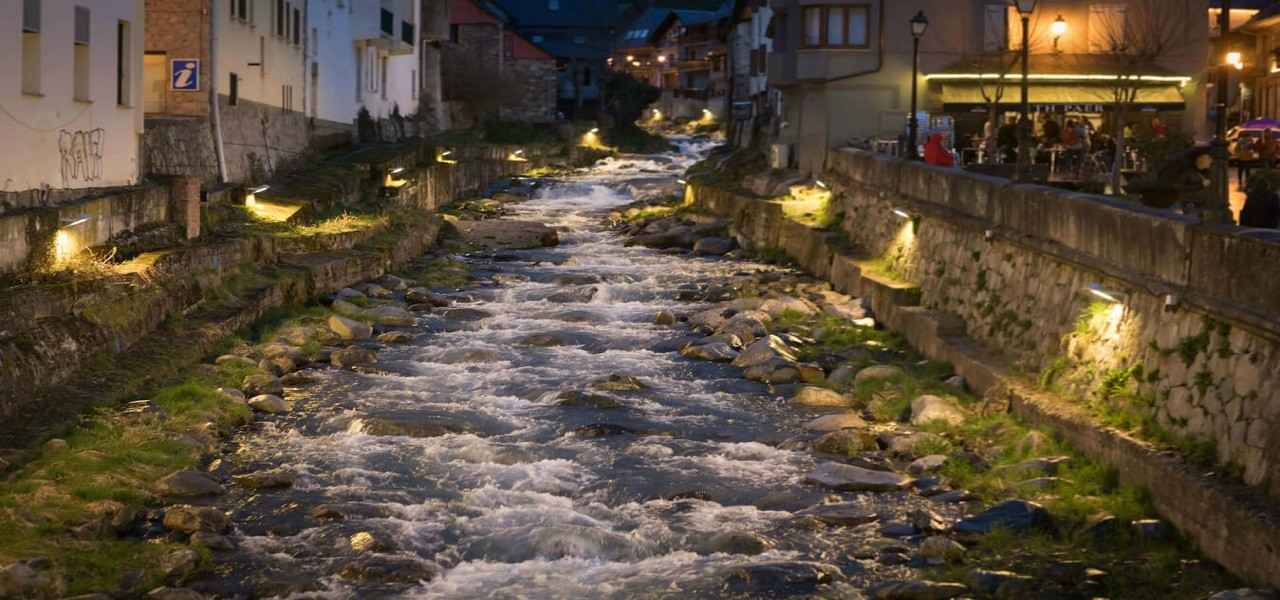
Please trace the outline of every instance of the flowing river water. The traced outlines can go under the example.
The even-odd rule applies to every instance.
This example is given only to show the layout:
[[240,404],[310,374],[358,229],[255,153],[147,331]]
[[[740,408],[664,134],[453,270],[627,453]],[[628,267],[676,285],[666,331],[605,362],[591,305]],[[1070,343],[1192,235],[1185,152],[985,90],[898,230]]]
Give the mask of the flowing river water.
[[[747,273],[774,268],[736,260],[699,258],[630,246],[602,222],[607,212],[633,200],[616,184],[662,171],[674,179],[698,150],[686,144],[679,156],[610,160],[581,177],[545,186],[532,200],[512,207],[518,218],[543,222],[560,229],[561,244],[553,248],[464,257],[477,281],[452,295],[457,307],[479,310],[464,320],[422,314],[409,345],[380,347],[375,371],[309,370],[316,383],[290,394],[296,408],[237,436],[230,458],[237,471],[286,467],[299,475],[290,489],[234,492],[224,500],[235,524],[236,550],[217,559],[217,583],[228,595],[307,598],[693,598],[855,597],[873,581],[911,577],[911,567],[874,560],[876,551],[900,542],[883,537],[878,525],[829,528],[803,516],[805,509],[832,499],[829,491],[802,482],[816,458],[796,440],[807,438],[800,425],[817,413],[788,406],[789,388],[746,381],[735,367],[683,359],[676,351],[687,330],[653,324],[660,309],[689,312],[701,306],[677,300],[679,290],[726,284]],[[555,396],[614,374],[640,378],[646,389],[599,393],[616,400],[620,408],[560,407]],[[891,520],[930,502],[912,492],[837,495]],[[431,437],[367,435],[369,424],[378,419],[443,426],[448,433]],[[548,303],[547,296],[587,282],[598,290],[586,303]],[[534,334],[551,334],[564,343],[552,348],[524,344]]]

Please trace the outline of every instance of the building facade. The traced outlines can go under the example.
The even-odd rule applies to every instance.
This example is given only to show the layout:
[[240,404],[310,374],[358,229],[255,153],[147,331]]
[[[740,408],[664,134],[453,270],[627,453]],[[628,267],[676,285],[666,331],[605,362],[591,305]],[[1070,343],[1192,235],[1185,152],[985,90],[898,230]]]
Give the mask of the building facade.
[[[992,0],[933,0],[911,3],[890,1],[813,3],[806,0],[773,0],[774,51],[769,60],[769,81],[783,91],[783,122],[778,132],[786,163],[812,173],[821,169],[828,148],[872,138],[896,139],[905,132],[912,87],[912,35],[909,21],[921,9],[931,22],[920,42],[919,105],[927,131],[932,117],[944,117],[956,137],[982,130],[983,88],[1000,82],[999,109],[1004,114],[1020,105],[1020,69],[1016,62],[1021,42],[1021,19],[1009,3]],[[1130,67],[1116,47],[1127,41],[1123,38],[1157,30],[1176,35],[1176,42],[1163,49],[1156,63],[1136,74],[1155,84],[1156,111],[1195,135],[1203,135],[1203,119],[1182,117],[1205,114],[1204,62],[1208,53],[1207,0],[1041,0],[1029,21],[1032,111],[1090,114],[1105,122],[1107,79]]]
[[0,199],[10,208],[49,203],[82,195],[84,190],[137,184],[140,178],[139,144],[143,129],[142,48],[146,17],[141,0],[101,0],[90,3],[65,0],[2,0],[0,6],[12,28],[0,41],[0,69],[7,84],[0,92],[0,134],[11,149],[4,173],[0,174]]
[[773,44],[768,30],[774,15],[766,0],[738,0],[735,4],[730,25],[726,32],[729,61],[729,97],[727,101],[731,143],[744,147],[756,143],[761,136],[770,133],[778,115],[780,94],[769,86],[767,65]]
[[445,68],[443,85],[446,96],[452,103],[455,124],[477,123],[487,118],[528,123],[547,123],[556,120],[559,76],[555,57],[535,45],[509,26],[509,16],[496,5],[485,0],[451,0],[449,36],[443,47]]

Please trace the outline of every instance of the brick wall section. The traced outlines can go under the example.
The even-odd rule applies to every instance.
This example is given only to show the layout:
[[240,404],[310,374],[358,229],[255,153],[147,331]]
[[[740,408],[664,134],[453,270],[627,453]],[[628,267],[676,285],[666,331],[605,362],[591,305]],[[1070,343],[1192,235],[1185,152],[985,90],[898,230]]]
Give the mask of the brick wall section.
[[[502,84],[514,86],[514,90],[503,90],[502,93],[511,99],[499,109],[502,120],[533,123],[543,123],[555,121],[558,77],[554,60],[515,58],[508,43],[500,43],[500,30],[497,24],[468,23],[458,25],[458,42],[445,42],[443,47],[444,77],[443,84],[447,100],[457,100],[449,96],[450,78],[460,75],[449,68],[450,64],[457,65],[469,60],[481,60],[488,71],[495,73],[501,68],[504,75]],[[466,123],[473,122],[484,115],[468,114],[467,106],[462,106],[456,122]],[[504,52],[500,67],[498,50],[501,46]]]
[[[188,58],[200,58],[207,74],[210,16],[208,12],[208,0],[146,0],[147,24],[145,34],[146,52],[165,51],[167,59]],[[161,112],[170,115],[207,116],[209,112],[207,87],[198,92],[181,92],[169,91],[166,86],[164,105]],[[219,7],[226,8],[225,0]]]

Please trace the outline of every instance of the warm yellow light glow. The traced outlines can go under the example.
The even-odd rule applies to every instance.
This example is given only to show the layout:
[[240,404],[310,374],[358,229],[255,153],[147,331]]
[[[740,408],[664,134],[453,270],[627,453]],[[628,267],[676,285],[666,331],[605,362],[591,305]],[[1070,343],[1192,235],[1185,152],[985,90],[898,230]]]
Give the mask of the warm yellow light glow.
[[660,121],[663,119],[663,115],[662,111],[658,109],[653,109],[652,121]]
[[384,187],[395,188],[400,188],[405,186],[409,183],[407,180],[396,178],[392,173],[388,173],[384,180]]
[[[1139,81],[1162,82],[1184,84],[1193,80],[1188,76],[1132,75],[1082,74],[1039,74],[1033,73],[1028,75],[1028,80],[1085,81],[1110,81],[1119,79],[1124,80],[1134,79]],[[1021,80],[1021,73],[1011,73],[1002,75],[997,73],[944,73],[924,75],[926,80],[975,80],[1000,79]]]
[[1067,31],[1067,23],[1063,17],[1060,14],[1057,19],[1051,24],[1051,33],[1056,38],[1063,36]]
[[55,266],[64,264],[73,258],[80,251],[80,243],[76,235],[72,232],[65,229],[60,229],[55,233],[53,245]]
[[1231,51],[1226,54],[1225,64],[1232,66],[1238,69],[1243,69],[1243,57],[1241,52],[1235,51]]
[[702,116],[699,122],[702,123],[707,124],[715,122],[715,116],[713,112],[709,109],[702,109]]
[[635,57],[632,55],[627,55],[626,58],[626,60],[630,62],[634,62],[635,61]]
[[659,55],[656,60],[660,63],[666,63],[668,59],[667,59],[666,55]]
[[904,219],[908,219],[908,220],[912,219],[912,215],[901,209],[896,208],[891,211],[896,215]]
[[517,149],[509,154],[507,157],[507,161],[522,162],[526,162],[529,160],[524,157],[524,149]]
[[437,153],[436,160],[437,162],[445,164],[456,164],[458,161],[447,158],[453,154],[453,150],[445,150]]

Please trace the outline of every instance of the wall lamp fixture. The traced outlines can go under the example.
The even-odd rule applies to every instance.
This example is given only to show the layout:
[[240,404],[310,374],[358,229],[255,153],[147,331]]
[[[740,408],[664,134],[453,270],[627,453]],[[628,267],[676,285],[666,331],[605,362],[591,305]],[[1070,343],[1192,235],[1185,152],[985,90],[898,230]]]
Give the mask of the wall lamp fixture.
[[90,221],[90,215],[83,213],[76,216],[64,218],[60,220],[60,226],[65,229],[75,227]]
[[1123,304],[1125,295],[1122,293],[1106,289],[1099,284],[1090,284],[1084,289],[1089,293],[1095,297],[1114,304]]

